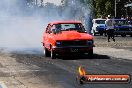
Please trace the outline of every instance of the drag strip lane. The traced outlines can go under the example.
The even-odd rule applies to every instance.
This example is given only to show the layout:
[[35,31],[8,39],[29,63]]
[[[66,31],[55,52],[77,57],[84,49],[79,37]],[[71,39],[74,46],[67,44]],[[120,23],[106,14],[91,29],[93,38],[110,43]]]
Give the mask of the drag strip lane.
[[[112,73],[117,74],[124,73],[131,74],[132,71],[131,68],[132,65],[131,62],[124,62],[124,60],[122,60],[112,57],[106,55],[96,54],[95,54],[93,59],[81,58],[73,59],[74,57],[67,58],[69,59],[67,60],[59,59],[53,60],[49,58],[44,58],[43,55],[39,55],[21,54],[15,54],[11,56],[14,58],[16,58],[17,62],[29,65],[33,65],[37,66],[41,68],[41,70],[45,69],[48,70],[48,71],[44,73],[40,72],[33,72],[39,79],[44,81],[46,81],[42,79],[46,76],[46,80],[47,78],[49,82],[50,81],[51,84],[61,85],[65,88],[68,86],[68,88],[73,88],[77,86],[76,83],[75,79],[77,71],[77,68],[81,65],[85,68],[88,73],[99,74],[108,74]],[[93,88],[97,88],[95,87],[102,88],[109,88],[114,87],[112,88],[126,88],[130,86],[130,84],[121,84],[123,85],[116,84],[113,86],[113,84],[88,84],[80,87],[87,88],[89,87]],[[53,77],[54,81],[50,79],[52,79]],[[121,65],[124,64],[125,64],[125,66]]]

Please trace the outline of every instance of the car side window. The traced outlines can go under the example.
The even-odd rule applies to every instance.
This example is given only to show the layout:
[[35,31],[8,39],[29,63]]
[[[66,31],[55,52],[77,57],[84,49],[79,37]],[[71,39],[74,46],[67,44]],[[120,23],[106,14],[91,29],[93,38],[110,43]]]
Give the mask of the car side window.
[[61,32],[61,28],[59,27],[57,26],[59,25],[52,25],[51,30],[53,34],[57,34]]
[[51,25],[49,24],[46,29],[46,33],[49,33],[50,35],[51,31]]
[[54,24],[51,28],[52,33],[53,31],[53,30],[57,29],[56,28]]

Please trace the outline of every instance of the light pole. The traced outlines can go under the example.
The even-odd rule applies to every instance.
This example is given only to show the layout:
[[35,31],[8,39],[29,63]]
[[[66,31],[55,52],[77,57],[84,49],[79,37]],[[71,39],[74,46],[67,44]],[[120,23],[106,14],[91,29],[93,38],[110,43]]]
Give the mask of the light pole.
[[120,0],[115,0],[115,18],[117,15],[117,2],[120,2]]
[[116,11],[116,0],[115,1],[115,18],[117,16]]

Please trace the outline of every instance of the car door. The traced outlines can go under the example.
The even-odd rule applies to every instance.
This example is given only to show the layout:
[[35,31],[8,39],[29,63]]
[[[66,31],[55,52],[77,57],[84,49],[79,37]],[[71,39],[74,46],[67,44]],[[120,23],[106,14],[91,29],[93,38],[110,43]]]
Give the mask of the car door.
[[51,29],[51,25],[49,23],[45,31],[43,36],[44,46],[49,49],[50,48],[50,44],[49,40],[50,40]]

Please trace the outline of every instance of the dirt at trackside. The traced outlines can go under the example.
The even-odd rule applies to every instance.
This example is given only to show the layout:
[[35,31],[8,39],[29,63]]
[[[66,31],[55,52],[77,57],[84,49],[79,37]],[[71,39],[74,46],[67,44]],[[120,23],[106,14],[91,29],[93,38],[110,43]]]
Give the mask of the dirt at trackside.
[[115,40],[117,41],[113,42],[111,38],[110,42],[107,42],[107,37],[101,36],[94,36],[94,40],[96,48],[97,47],[107,47],[120,48],[127,47],[131,48],[132,46],[132,37],[126,36],[128,37],[124,37],[118,36],[120,37],[115,37]]

